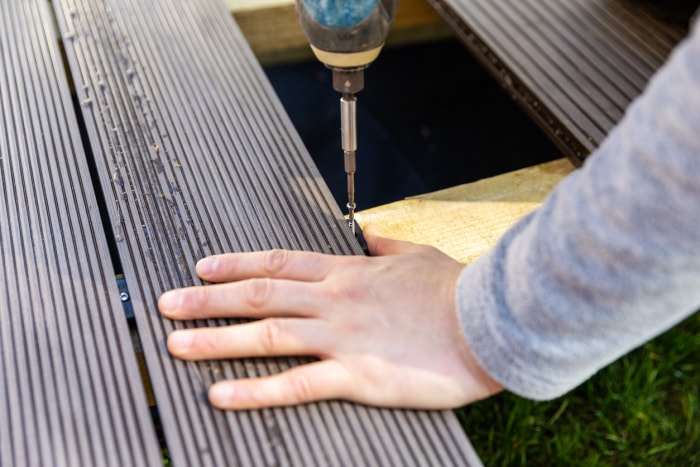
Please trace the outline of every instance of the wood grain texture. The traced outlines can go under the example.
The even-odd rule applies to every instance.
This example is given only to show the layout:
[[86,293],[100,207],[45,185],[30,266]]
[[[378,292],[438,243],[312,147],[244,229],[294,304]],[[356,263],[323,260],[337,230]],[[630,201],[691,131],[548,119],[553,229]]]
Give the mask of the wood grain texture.
[[554,161],[447,189],[410,198],[359,212],[356,217],[361,226],[372,224],[384,234],[394,238],[432,245],[461,262],[469,263],[480,256],[493,246],[508,228],[523,216],[537,208],[557,184],[575,168],[567,158]]

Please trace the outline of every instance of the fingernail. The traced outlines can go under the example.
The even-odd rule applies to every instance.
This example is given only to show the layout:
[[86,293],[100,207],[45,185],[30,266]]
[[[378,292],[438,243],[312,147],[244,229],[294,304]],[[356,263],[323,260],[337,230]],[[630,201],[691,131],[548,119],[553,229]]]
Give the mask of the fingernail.
[[216,406],[225,406],[229,405],[235,391],[233,385],[229,384],[215,384],[210,387],[209,392],[209,397],[212,404]]
[[164,313],[172,313],[179,309],[180,305],[181,305],[183,296],[181,292],[177,290],[172,290],[162,294],[158,302],[159,309]]
[[184,331],[173,331],[168,338],[168,346],[171,351],[185,351],[189,349],[192,343],[194,337],[192,332]]
[[211,257],[207,257],[200,260],[196,265],[196,270],[199,276],[207,276],[211,274],[214,270],[216,259]]

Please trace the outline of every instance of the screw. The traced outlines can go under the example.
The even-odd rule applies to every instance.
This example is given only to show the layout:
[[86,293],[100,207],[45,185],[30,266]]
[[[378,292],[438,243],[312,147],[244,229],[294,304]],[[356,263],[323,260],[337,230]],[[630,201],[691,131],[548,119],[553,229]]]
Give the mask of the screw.
[[120,298],[122,302],[125,302],[129,300],[129,296],[128,293],[124,292],[123,291],[120,295]]

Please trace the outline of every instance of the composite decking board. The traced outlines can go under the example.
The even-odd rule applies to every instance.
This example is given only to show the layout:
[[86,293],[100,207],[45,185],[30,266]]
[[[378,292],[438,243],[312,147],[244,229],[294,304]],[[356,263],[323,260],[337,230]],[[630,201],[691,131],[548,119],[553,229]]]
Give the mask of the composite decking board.
[[571,159],[579,163],[600,144],[610,130],[621,118],[630,102],[641,93],[652,75],[663,63],[672,49],[687,34],[687,26],[660,19],[647,6],[627,0],[507,0],[496,2],[485,0],[429,0],[458,34],[475,55],[495,76],[507,90]]
[[0,1],[0,292],[0,466],[35,465],[157,465],[161,459],[115,277],[68,86],[47,2],[31,0]]
[[[164,339],[174,329],[195,325],[162,320],[155,307],[163,290],[200,283],[194,271],[195,261],[208,254],[280,247],[343,254],[362,253],[280,103],[226,8],[215,1],[115,0],[57,0],[54,5],[90,141],[136,317],[161,419],[174,465],[348,465],[418,465],[422,459],[431,459],[442,465],[480,464],[455,416],[449,412],[409,412],[371,408],[333,400],[299,407],[225,413],[211,408],[205,400],[206,389],[216,379],[274,374],[306,360],[297,358],[259,359],[201,363],[181,362],[168,355]],[[442,445],[431,433],[437,423],[450,436]],[[226,321],[211,320],[195,324],[220,325]]]

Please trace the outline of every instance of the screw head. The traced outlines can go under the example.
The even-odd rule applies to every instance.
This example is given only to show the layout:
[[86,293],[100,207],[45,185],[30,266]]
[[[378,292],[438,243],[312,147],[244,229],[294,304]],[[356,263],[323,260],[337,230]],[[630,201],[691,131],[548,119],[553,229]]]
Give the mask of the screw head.
[[120,298],[122,302],[125,302],[129,300],[129,296],[128,293],[124,292],[123,291],[120,295]]

